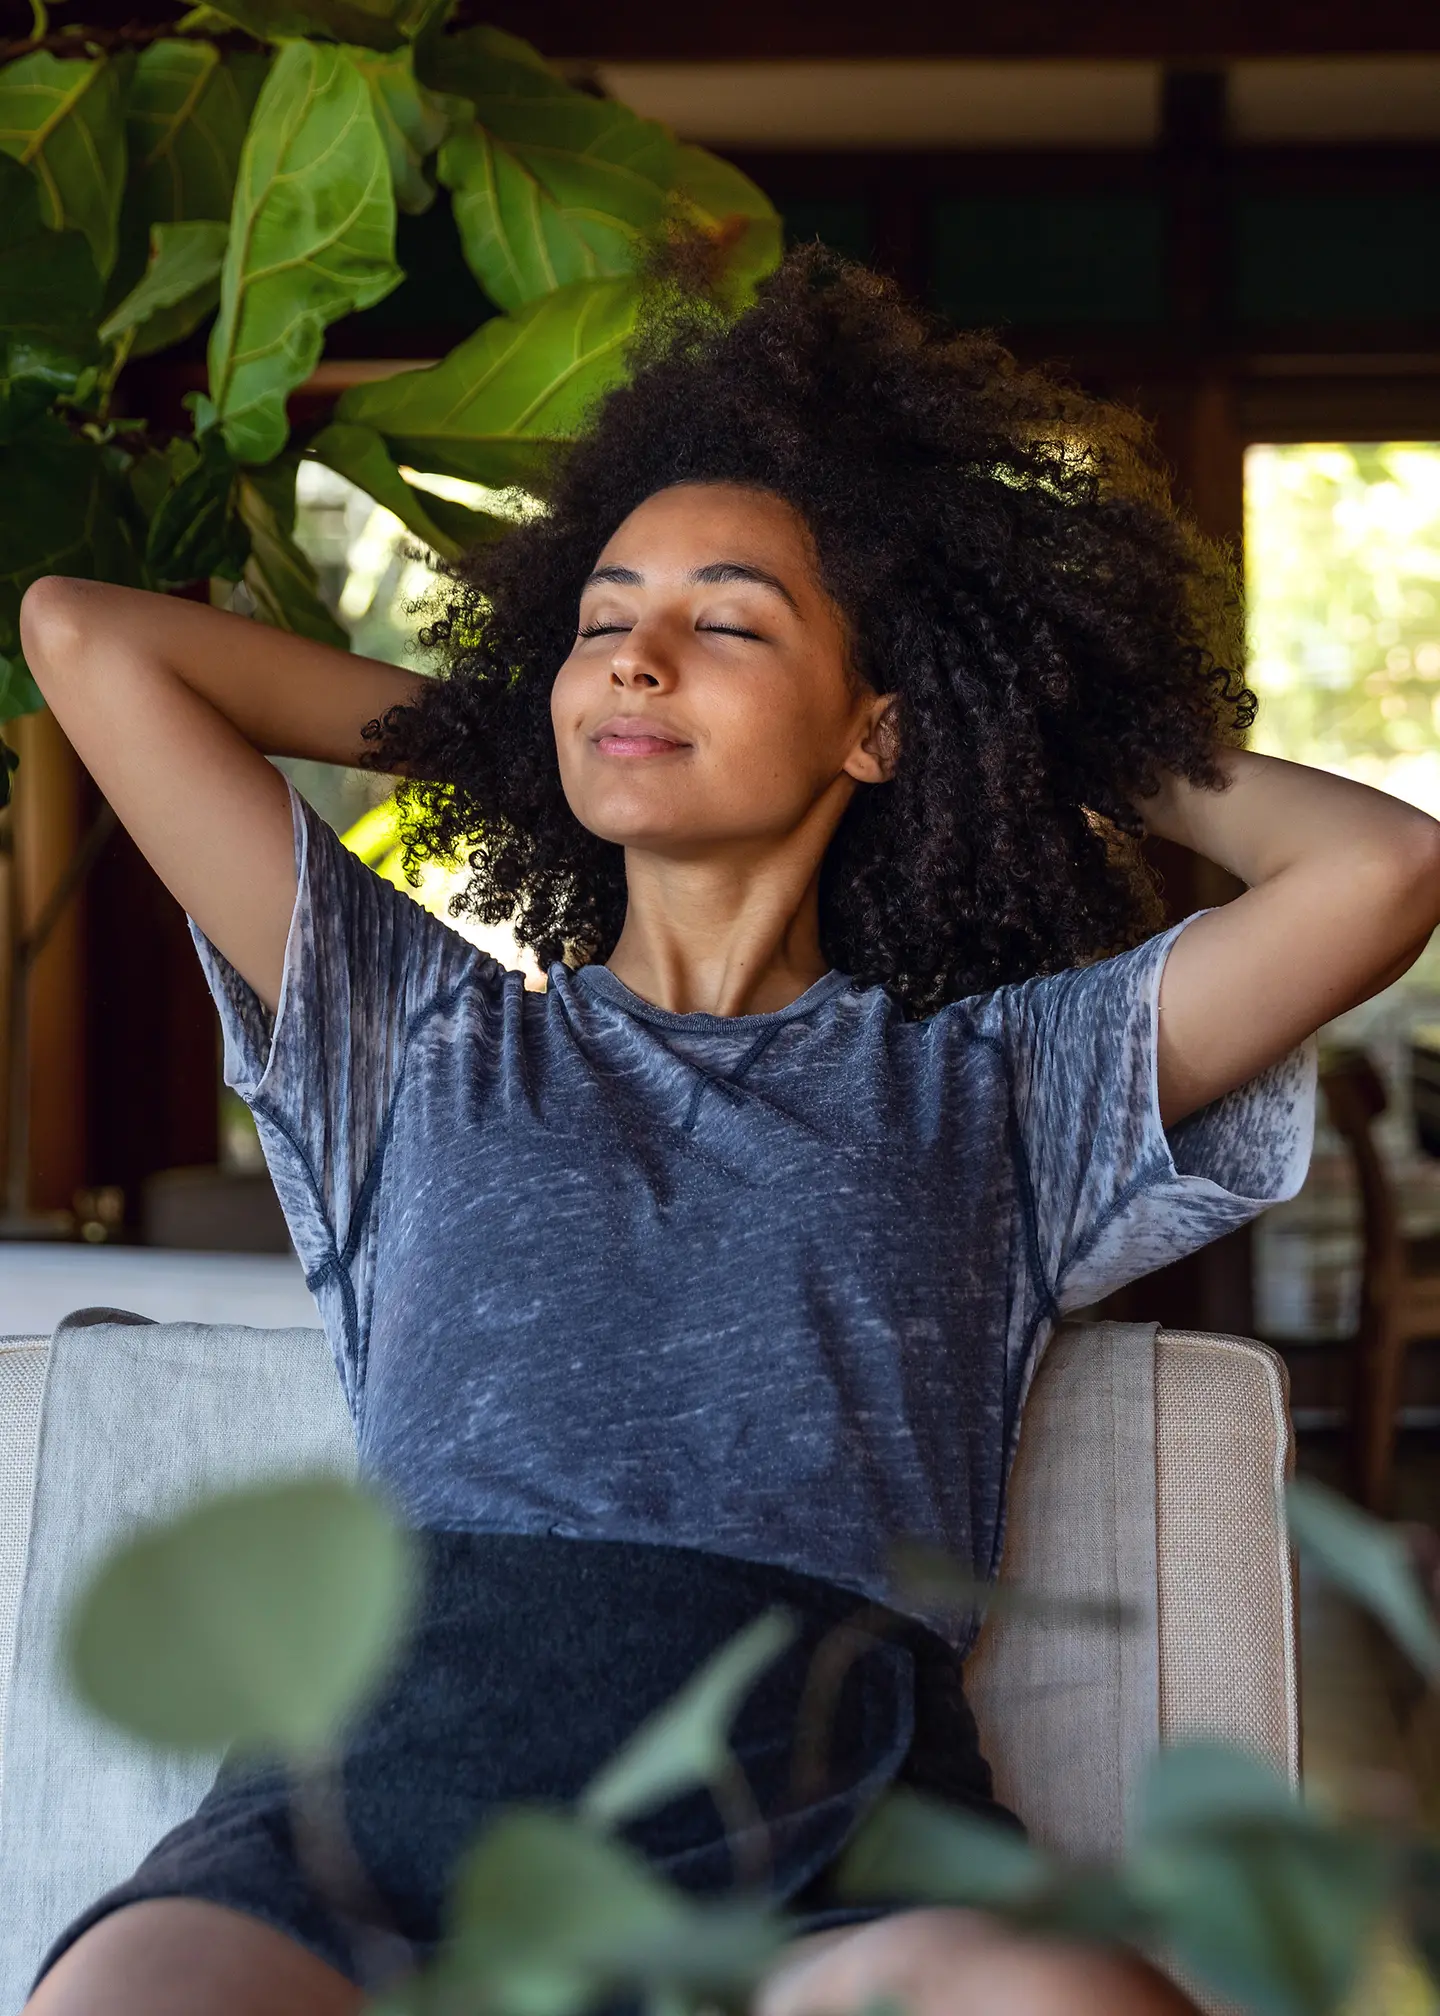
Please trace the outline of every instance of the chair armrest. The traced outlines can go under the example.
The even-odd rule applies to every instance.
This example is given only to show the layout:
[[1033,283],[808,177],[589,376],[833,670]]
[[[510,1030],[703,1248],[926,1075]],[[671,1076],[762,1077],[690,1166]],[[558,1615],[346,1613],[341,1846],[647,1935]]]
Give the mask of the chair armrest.
[[1157,1335],[1155,1380],[1160,1731],[1164,1743],[1197,1733],[1229,1740],[1258,1751],[1298,1783],[1300,1739],[1295,1578],[1283,1513],[1283,1487],[1295,1460],[1284,1363],[1275,1352],[1252,1340],[1212,1333],[1161,1329]]

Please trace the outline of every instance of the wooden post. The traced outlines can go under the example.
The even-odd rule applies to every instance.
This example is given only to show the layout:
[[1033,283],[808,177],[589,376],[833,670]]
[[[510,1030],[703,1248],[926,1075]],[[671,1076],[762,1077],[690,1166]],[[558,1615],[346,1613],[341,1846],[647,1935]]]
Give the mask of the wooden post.
[[[27,1196],[20,1202],[39,1213],[68,1212],[86,1174],[86,1110],[82,891],[58,919],[31,972],[27,991],[28,1063],[24,1100],[10,1124],[21,1123],[29,1137],[24,1165]],[[78,760],[52,715],[46,712],[24,717],[9,730],[21,759],[10,814],[13,838],[11,873],[17,938],[33,929],[82,840],[83,773]]]

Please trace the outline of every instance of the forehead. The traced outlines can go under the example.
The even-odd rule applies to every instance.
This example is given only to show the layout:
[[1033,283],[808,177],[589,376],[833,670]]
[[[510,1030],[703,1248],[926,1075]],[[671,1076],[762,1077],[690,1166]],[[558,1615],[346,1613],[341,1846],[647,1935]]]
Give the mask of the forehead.
[[807,576],[812,572],[812,542],[803,518],[792,505],[769,491],[734,483],[685,483],[653,493],[621,522],[602,550],[601,559],[642,565],[648,555],[656,566],[668,561],[726,559],[785,564]]

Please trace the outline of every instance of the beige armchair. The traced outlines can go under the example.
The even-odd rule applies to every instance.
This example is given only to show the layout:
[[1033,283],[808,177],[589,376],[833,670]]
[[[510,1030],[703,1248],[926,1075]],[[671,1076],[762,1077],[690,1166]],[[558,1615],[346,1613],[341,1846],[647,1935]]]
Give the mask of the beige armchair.
[[1041,1592],[1114,1597],[1139,1614],[1130,1632],[1085,1631],[999,1614],[985,1627],[966,1680],[1000,1794],[1041,1841],[1078,1856],[1106,1856],[1121,1847],[1128,1804],[1146,1760],[1159,1745],[1197,1734],[1246,1744],[1298,1780],[1299,1726],[1295,1588],[1280,1499],[1293,1451],[1283,1362],[1264,1345],[1223,1335],[1107,1323],[1063,1328],[1053,1341],[1029,1396],[1012,1485],[1003,1574]]
[[[986,1627],[969,1669],[969,1687],[999,1792],[1041,1841],[1075,1854],[1105,1856],[1121,1845],[1128,1799],[1146,1759],[1161,1742],[1201,1731],[1248,1743],[1294,1775],[1299,1763],[1293,1583],[1277,1495],[1291,1457],[1283,1369],[1273,1352],[1242,1339],[1100,1323],[1063,1329],[1050,1347],[1029,1399],[1013,1484],[1004,1573],[1044,1592],[1113,1596],[1134,1607],[1140,1622],[1123,1634],[999,1616]],[[349,1430],[320,1333],[177,1325],[137,1329],[132,1321],[45,1339],[0,1339],[0,1897],[0,2016],[18,2009],[35,1962],[58,1930],[197,1801],[206,1774],[121,1744],[70,1708],[49,1662],[68,1587],[114,1530],[164,1510],[149,1472],[173,1449],[171,1493],[234,1481],[233,1450],[243,1433],[261,1469],[340,1461]]]

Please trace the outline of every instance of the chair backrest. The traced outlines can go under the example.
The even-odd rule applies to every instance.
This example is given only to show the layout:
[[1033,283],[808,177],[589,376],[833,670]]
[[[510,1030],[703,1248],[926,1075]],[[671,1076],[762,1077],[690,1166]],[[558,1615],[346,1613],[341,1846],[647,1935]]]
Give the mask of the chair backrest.
[[1032,1386],[1011,1483],[1003,1575],[1045,1594],[1107,1598],[1135,1613],[1135,1627],[1119,1633],[997,1612],[986,1625],[966,1676],[999,1795],[1021,1814],[1034,1837],[1069,1855],[1103,1857],[1119,1849],[1140,1772],[1158,1744],[1201,1733],[1244,1743],[1298,1778],[1299,1730],[1294,1586],[1279,1493],[1293,1458],[1284,1367],[1275,1353],[1249,1340],[1140,1325],[1102,1324],[1062,1328],[1052,1342]]
[[0,1800],[3,1796],[5,1714],[14,1649],[15,1633],[28,1544],[48,1340],[40,1337],[0,1338]]

